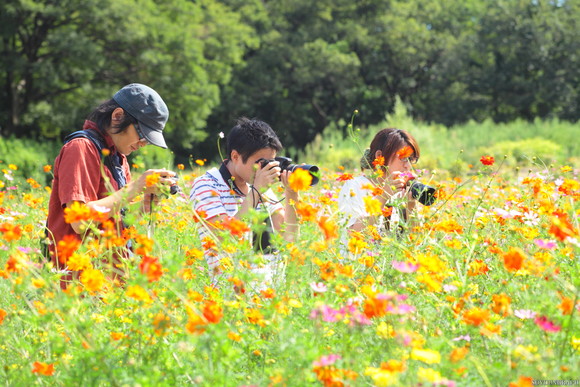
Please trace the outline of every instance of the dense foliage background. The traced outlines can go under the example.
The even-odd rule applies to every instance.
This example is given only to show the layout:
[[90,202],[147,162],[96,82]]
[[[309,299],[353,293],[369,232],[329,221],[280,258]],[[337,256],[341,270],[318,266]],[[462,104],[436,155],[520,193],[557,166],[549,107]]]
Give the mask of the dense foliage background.
[[257,0],[165,0],[85,0],[39,1],[3,0],[0,16],[0,137],[14,136],[44,140],[55,139],[79,127],[92,108],[128,82],[147,83],[159,91],[170,107],[171,115],[167,130],[168,142],[180,162],[188,157],[216,159],[215,140],[218,132],[228,130],[237,116],[246,115],[267,120],[280,135],[292,156],[328,128],[344,129],[354,110],[359,109],[358,121],[363,127],[381,123],[399,96],[414,120],[450,126],[475,121],[511,122],[515,120],[554,119],[576,122],[580,116],[579,101],[580,78],[578,29],[580,2],[563,0],[544,1],[522,0],[372,0],[355,1]]

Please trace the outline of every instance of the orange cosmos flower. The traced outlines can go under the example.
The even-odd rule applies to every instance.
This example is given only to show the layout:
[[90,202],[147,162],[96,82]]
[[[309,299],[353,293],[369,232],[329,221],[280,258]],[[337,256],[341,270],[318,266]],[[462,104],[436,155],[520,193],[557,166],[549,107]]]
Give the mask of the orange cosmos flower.
[[318,209],[306,203],[298,202],[295,206],[297,215],[301,217],[303,221],[312,221],[316,220],[316,216],[318,212]]
[[343,173],[335,180],[340,181],[345,181],[353,179],[353,175],[349,173]]
[[384,217],[389,217],[391,216],[393,211],[393,207],[387,206],[386,206],[382,208],[381,212]]
[[66,265],[68,260],[72,255],[78,249],[82,242],[76,236],[68,234],[64,236],[62,240],[57,243],[57,254],[59,262]]
[[561,241],[565,241],[569,237],[574,237],[577,233],[574,229],[574,227],[571,223],[566,214],[561,212],[554,212],[554,215],[551,220],[551,225],[549,231],[550,234],[554,235],[557,239]]
[[469,347],[462,347],[458,348],[455,348],[451,353],[449,357],[451,361],[451,362],[455,363],[458,362],[463,359],[467,355],[469,351]]
[[203,318],[195,313],[189,313],[189,319],[187,324],[186,325],[186,329],[189,333],[196,334],[202,334],[205,330],[205,326],[207,325],[207,321]]
[[267,324],[266,323],[261,312],[258,309],[254,308],[249,308],[245,310],[245,314],[247,319],[249,323],[257,325],[263,327]]
[[147,187],[151,187],[156,185],[158,184],[160,179],[160,175],[157,173],[153,173],[146,176],[146,185]]
[[338,229],[337,225],[326,216],[321,216],[318,220],[318,225],[322,230],[327,241],[338,237]]
[[573,196],[577,197],[580,196],[580,182],[570,179],[565,179],[558,189],[558,191],[563,193],[564,195]]
[[241,335],[238,334],[234,332],[230,331],[229,331],[227,335],[227,336],[230,340],[238,342],[241,341],[242,338]]
[[301,169],[297,169],[289,176],[288,181],[291,189],[297,192],[307,190],[311,186],[312,180],[312,175],[307,170]]
[[560,295],[561,299],[561,303],[558,307],[562,312],[563,315],[571,315],[574,309],[574,301],[571,299],[567,297]]
[[154,245],[154,241],[146,236],[141,234],[139,234],[135,236],[135,242],[137,246],[134,250],[135,254],[141,255],[144,256],[148,254],[148,253],[152,251]]
[[51,172],[52,168],[52,165],[45,165],[43,166],[43,170],[46,174],[47,173]]
[[231,234],[237,237],[241,238],[244,233],[251,231],[251,230],[246,223],[234,217],[227,217],[223,220],[222,224],[225,229],[229,230]]
[[493,165],[495,161],[493,156],[482,156],[480,160],[480,162],[484,165],[489,166]]
[[205,165],[205,161],[200,159],[198,159],[195,161],[197,165],[201,166]]
[[216,248],[217,246],[215,242],[211,237],[207,236],[202,239],[202,247],[206,250],[212,250]]
[[163,270],[161,265],[157,257],[143,256],[143,257],[139,266],[139,270],[148,277],[149,282],[154,282],[158,280],[163,275]]
[[275,296],[276,295],[274,290],[272,288],[268,288],[264,290],[261,290],[260,293],[264,299],[273,299]]
[[384,166],[385,162],[385,158],[382,156],[378,156],[380,157],[375,158],[372,163],[373,167],[376,168],[380,166]]
[[1,223],[0,226],[0,233],[2,233],[3,239],[7,241],[7,242],[16,241],[20,239],[22,235],[22,230],[19,225],[16,225],[8,223]]
[[461,234],[463,231],[463,227],[456,222],[456,221],[452,219],[448,219],[448,220],[441,221],[440,223],[436,224],[434,228],[435,230],[442,231],[448,233],[456,233]]
[[95,292],[100,291],[103,287],[105,283],[105,277],[101,271],[97,269],[87,269],[82,272],[80,277],[80,281],[85,287],[89,292]]
[[489,269],[486,263],[481,260],[477,259],[473,260],[475,261],[470,262],[469,267],[469,269],[467,275],[470,276],[484,275],[485,274],[489,271]]
[[469,325],[479,326],[489,320],[489,311],[485,309],[475,308],[464,311],[463,316],[463,322]]
[[178,164],[177,166],[178,170],[184,170],[185,168],[184,164]]
[[154,328],[154,333],[159,336],[164,336],[168,334],[168,329],[171,327],[170,318],[166,315],[161,312],[160,312],[155,315],[153,322],[152,323],[152,324]]
[[410,146],[406,146],[402,148],[396,153],[399,159],[403,159],[412,156],[414,153],[414,151],[412,147]]
[[507,270],[511,272],[515,272],[521,269],[525,258],[525,253],[521,249],[516,247],[517,248],[512,248],[507,252],[503,254],[504,266]]
[[373,295],[372,297],[365,299],[363,306],[364,313],[368,318],[379,317],[386,315],[387,311],[388,302],[387,298],[380,295]]
[[5,310],[1,309],[0,309],[0,325],[2,325],[4,320],[7,315],[7,312]]
[[145,289],[138,285],[128,286],[126,293],[127,297],[128,297],[132,298],[138,301],[141,301],[147,304],[152,304],[153,300],[149,294]]
[[125,336],[125,334],[121,332],[111,332],[110,334],[111,340],[116,341],[122,340]]
[[509,387],[532,387],[534,386],[532,377],[523,376],[519,376],[518,381],[516,382],[511,382],[509,383]]
[[54,373],[54,364],[49,364],[41,362],[34,362],[32,366],[32,373],[34,373],[39,374],[45,376],[52,376]]
[[202,312],[203,316],[208,323],[216,324],[220,321],[223,316],[223,310],[221,306],[216,302],[212,300],[208,300],[204,303]]
[[503,293],[501,294],[495,294],[492,296],[493,304],[491,308],[493,312],[499,315],[506,316],[509,314],[509,310],[511,301],[510,297]]

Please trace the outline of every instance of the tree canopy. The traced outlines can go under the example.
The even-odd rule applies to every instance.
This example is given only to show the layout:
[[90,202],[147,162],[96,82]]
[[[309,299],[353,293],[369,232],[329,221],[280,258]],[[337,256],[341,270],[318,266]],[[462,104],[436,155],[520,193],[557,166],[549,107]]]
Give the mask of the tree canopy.
[[115,0],[4,0],[0,17],[0,134],[52,139],[77,129],[91,109],[125,84],[138,81],[154,87],[171,108],[166,139],[178,155],[214,158],[216,133],[228,130],[238,116],[258,117],[270,123],[291,151],[302,148],[327,126],[343,123],[358,108],[362,124],[369,125],[382,121],[399,96],[415,119],[451,125],[490,118],[497,122],[554,117],[577,122],[579,115],[580,78],[578,28],[580,4],[572,1],[498,0],[363,0],[355,2],[343,0],[200,0]]

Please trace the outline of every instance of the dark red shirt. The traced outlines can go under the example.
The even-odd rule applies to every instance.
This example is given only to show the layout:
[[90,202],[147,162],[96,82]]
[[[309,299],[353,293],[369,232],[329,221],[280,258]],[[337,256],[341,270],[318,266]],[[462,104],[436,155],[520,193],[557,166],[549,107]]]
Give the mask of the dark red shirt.
[[[76,233],[71,226],[64,221],[64,209],[67,203],[74,201],[86,203],[104,198],[119,189],[109,169],[101,163],[101,155],[90,139],[78,138],[72,140],[63,146],[59,154],[56,158],[53,166],[54,176],[49,204],[48,221],[49,238],[53,241],[50,247],[51,259],[55,266],[60,269],[64,268],[59,263],[56,254],[56,245],[67,235],[72,235],[80,240],[80,235]],[[126,156],[119,153],[121,164],[127,179],[128,184],[130,180],[130,171]],[[111,138],[108,134],[103,137],[112,156],[117,152]],[[95,123],[91,121],[85,121],[83,128],[99,131]]]

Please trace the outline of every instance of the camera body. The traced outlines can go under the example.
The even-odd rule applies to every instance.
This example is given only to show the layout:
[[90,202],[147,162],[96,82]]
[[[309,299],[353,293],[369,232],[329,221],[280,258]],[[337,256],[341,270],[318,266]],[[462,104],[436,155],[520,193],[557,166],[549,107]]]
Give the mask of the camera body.
[[171,195],[174,195],[180,192],[181,192],[181,190],[177,183],[178,183],[178,179],[179,178],[175,177],[170,180],[172,180],[172,184],[170,186],[170,191],[169,191]]
[[436,199],[435,194],[436,190],[435,188],[421,183],[416,181],[410,181],[409,184],[410,190],[413,198],[418,201],[422,204],[428,206],[432,205]]
[[279,166],[283,172],[286,170],[293,173],[296,169],[303,169],[308,171],[312,177],[311,186],[316,185],[319,181],[318,173],[320,169],[314,165],[306,165],[308,164],[300,165],[292,164],[292,159],[287,157],[281,157],[283,156],[272,159],[259,159],[258,161],[260,168],[264,168],[268,163],[275,161],[279,161]]

